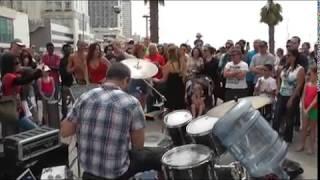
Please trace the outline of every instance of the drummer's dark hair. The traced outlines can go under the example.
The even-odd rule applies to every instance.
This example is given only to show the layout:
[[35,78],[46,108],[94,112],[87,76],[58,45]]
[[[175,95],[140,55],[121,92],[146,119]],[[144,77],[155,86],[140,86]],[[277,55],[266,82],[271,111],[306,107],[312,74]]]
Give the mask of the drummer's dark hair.
[[107,79],[122,80],[126,78],[130,78],[131,73],[129,68],[125,65],[123,63],[115,62],[117,63],[113,63],[107,73]]

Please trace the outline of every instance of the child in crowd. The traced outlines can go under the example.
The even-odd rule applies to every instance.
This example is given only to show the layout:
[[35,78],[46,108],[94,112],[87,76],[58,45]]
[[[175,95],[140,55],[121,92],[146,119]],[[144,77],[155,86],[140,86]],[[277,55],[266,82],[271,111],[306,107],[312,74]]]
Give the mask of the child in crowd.
[[204,91],[203,87],[199,82],[195,82],[195,83],[193,87],[193,93],[191,97],[191,108],[192,114],[194,118],[199,116],[203,114],[205,110],[205,102]]
[[[55,83],[53,77],[49,76],[50,68],[46,65],[45,64],[42,68],[43,74],[41,78],[37,81],[39,92],[41,96],[42,100],[43,108],[43,123],[47,125],[48,124],[48,120],[47,105],[48,101],[54,100],[55,88]],[[41,122],[41,119],[40,120]]]
[[316,66],[312,66],[309,70],[307,74],[307,77],[308,81],[305,85],[302,97],[302,104],[304,117],[302,129],[301,139],[301,143],[299,147],[298,146],[297,151],[303,151],[306,141],[308,130],[309,129],[311,129],[310,140],[310,148],[308,151],[309,155],[314,153],[314,145],[316,144],[315,140],[316,136],[317,124],[317,97],[318,99],[317,90],[317,68]]
[[265,106],[263,112],[262,113],[266,120],[270,121],[272,117],[272,107],[275,101],[276,92],[277,86],[276,80],[272,77],[273,70],[273,66],[270,64],[265,64],[263,68],[264,74],[263,72],[263,76],[258,79],[255,87],[255,91],[254,94],[257,95],[261,96],[268,97],[270,98],[272,103],[268,105]]

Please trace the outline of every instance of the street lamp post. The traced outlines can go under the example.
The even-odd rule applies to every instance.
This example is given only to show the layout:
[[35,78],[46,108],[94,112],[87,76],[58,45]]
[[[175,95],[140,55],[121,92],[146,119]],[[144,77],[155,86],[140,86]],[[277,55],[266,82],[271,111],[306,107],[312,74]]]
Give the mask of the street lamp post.
[[148,24],[149,21],[148,21],[150,17],[149,15],[143,15],[143,19],[144,17],[146,21],[146,38],[150,37],[149,36],[149,31],[148,33],[149,29]]

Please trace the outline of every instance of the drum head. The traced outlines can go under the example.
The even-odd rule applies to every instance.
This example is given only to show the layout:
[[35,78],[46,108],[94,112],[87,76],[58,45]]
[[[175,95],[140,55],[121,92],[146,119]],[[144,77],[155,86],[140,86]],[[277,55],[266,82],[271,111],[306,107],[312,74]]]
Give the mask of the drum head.
[[164,119],[164,123],[165,123],[167,127],[171,128],[180,127],[188,123],[192,120],[192,115],[189,111],[185,110],[176,110],[178,111],[174,111],[166,115]]
[[187,125],[186,130],[189,135],[194,136],[199,136],[204,135],[210,133],[215,124],[218,120],[218,118],[206,116],[202,116],[198,118],[193,120]]
[[189,145],[185,145],[173,148],[165,153],[162,158],[162,163],[173,169],[187,169],[199,166],[211,160],[211,150],[207,147],[203,145],[193,144],[187,144]]

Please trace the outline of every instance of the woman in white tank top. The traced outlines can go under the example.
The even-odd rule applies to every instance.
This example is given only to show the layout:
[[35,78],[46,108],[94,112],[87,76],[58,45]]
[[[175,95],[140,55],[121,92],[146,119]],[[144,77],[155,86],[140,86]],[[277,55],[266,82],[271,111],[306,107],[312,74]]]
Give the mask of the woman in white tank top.
[[282,71],[281,70],[280,76],[278,79],[278,94],[276,107],[275,118],[273,122],[273,128],[279,132],[279,129],[282,124],[282,120],[285,119],[285,125],[283,134],[285,142],[291,143],[293,138],[293,134],[294,112],[297,106],[299,106],[300,93],[302,89],[304,84],[305,74],[303,66],[298,65],[297,60],[299,56],[299,52],[296,50],[288,50],[286,57],[286,64]]

